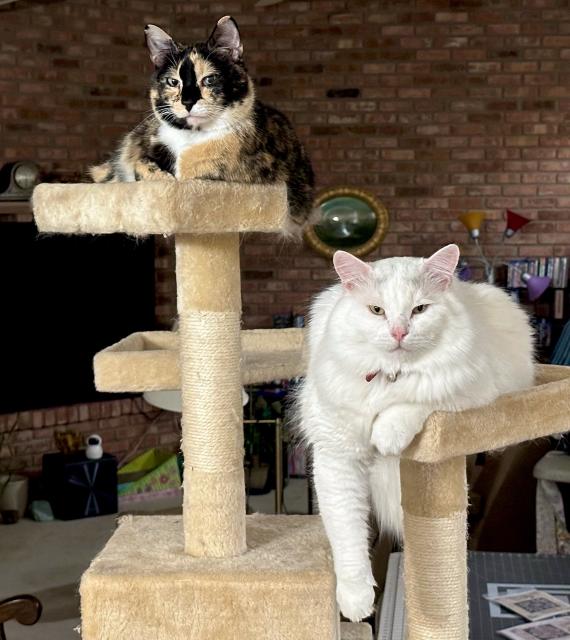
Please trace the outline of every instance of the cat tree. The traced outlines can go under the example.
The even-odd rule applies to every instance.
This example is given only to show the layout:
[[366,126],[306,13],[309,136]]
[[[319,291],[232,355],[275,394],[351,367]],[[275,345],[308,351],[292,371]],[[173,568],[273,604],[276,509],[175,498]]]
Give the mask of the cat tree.
[[[34,213],[40,232],[97,234],[124,232],[132,235],[173,234],[176,245],[179,334],[148,332],[134,334],[98,354],[94,361],[96,385],[102,391],[137,391],[182,388],[183,422],[182,448],[186,459],[183,516],[126,517],[81,580],[82,637],[86,640],[251,640],[350,640],[372,638],[368,625],[339,625],[332,560],[319,517],[245,515],[241,382],[262,382],[303,373],[301,330],[240,331],[239,231],[274,232],[284,228],[287,214],[286,187],[183,180],[116,184],[39,185],[34,192]],[[501,397],[491,406],[458,414],[434,413],[402,458],[402,498],[405,522],[405,577],[409,640],[466,640],[468,636],[466,561],[466,507],[465,456],[569,429],[570,370],[562,367],[540,367],[534,389]]]
[[[132,235],[167,234],[175,236],[179,332],[135,333],[97,355],[94,362],[96,385],[102,391],[137,391],[182,388],[182,449],[185,457],[183,517],[124,517],[107,545],[85,573],[80,584],[83,640],[120,640],[150,638],[157,640],[317,640],[367,640],[372,637],[369,625],[344,625],[341,630],[335,596],[335,578],[326,537],[318,517],[245,515],[241,383],[265,382],[302,373],[300,330],[240,331],[241,297],[239,258],[239,232],[278,232],[286,226],[288,211],[285,185],[265,186],[194,180],[112,184],[39,185],[34,194],[34,213],[40,232],[98,234],[124,232]],[[188,175],[185,158],[181,159],[181,176]]]

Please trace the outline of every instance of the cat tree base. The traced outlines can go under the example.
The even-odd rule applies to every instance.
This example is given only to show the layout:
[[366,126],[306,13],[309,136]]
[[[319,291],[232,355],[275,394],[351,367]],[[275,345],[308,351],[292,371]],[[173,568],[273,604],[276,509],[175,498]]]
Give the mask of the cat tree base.
[[[146,637],[155,640],[293,640],[341,640],[339,618],[335,597],[335,581],[330,550],[319,516],[247,516],[247,533],[248,551],[240,557],[215,559],[191,557],[185,553],[182,518],[178,516],[125,517],[103,550],[94,560],[81,580],[82,640],[139,640]],[[365,627],[346,627],[346,636],[350,638],[370,638]]]

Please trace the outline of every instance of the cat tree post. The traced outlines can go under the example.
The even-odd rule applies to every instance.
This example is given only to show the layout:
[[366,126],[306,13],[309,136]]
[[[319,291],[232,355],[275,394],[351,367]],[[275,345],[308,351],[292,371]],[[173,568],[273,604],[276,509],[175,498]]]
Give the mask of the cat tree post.
[[185,460],[184,483],[184,535],[186,552],[194,556],[223,557],[238,555],[246,551],[245,502],[241,386],[241,348],[240,325],[241,301],[238,233],[197,235],[181,234],[176,236],[176,268],[182,402],[182,448]]
[[465,456],[459,456],[436,464],[426,464],[403,459],[401,465],[402,505],[404,512],[404,535],[405,543],[404,564],[408,633],[409,640],[468,640],[466,521],[467,497]]
[[467,640],[469,635],[467,584],[467,513],[466,456],[485,451],[489,451],[568,430],[570,409],[570,367],[538,365],[534,387],[502,396],[489,405],[460,412],[435,412],[428,418],[422,430],[402,455],[401,468],[402,504],[404,512],[404,579],[408,631],[407,640]]

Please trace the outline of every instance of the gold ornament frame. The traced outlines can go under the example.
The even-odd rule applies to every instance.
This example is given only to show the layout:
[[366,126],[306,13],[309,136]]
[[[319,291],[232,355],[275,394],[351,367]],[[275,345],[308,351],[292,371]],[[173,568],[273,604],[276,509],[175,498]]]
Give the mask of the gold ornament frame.
[[[323,191],[315,197],[314,208],[318,209],[325,202],[333,198],[342,197],[351,197],[363,201],[370,207],[376,218],[376,227],[373,234],[366,242],[352,246],[342,248],[355,256],[360,257],[367,255],[379,246],[387,233],[389,225],[389,215],[385,206],[373,195],[368,192],[356,188],[346,187],[334,187]],[[332,246],[323,241],[317,234],[315,230],[315,224],[306,227],[304,231],[304,238],[309,247],[325,257],[332,258],[335,252],[341,248]]]

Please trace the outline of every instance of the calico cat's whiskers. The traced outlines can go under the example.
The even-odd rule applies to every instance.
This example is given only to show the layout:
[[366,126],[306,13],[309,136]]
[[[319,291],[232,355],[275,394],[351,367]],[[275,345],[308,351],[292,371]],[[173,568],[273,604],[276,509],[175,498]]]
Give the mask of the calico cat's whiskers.
[[143,119],[140,124],[142,125],[148,121],[153,119],[156,118],[156,114],[153,109],[151,109],[146,112],[149,115],[145,115]]

